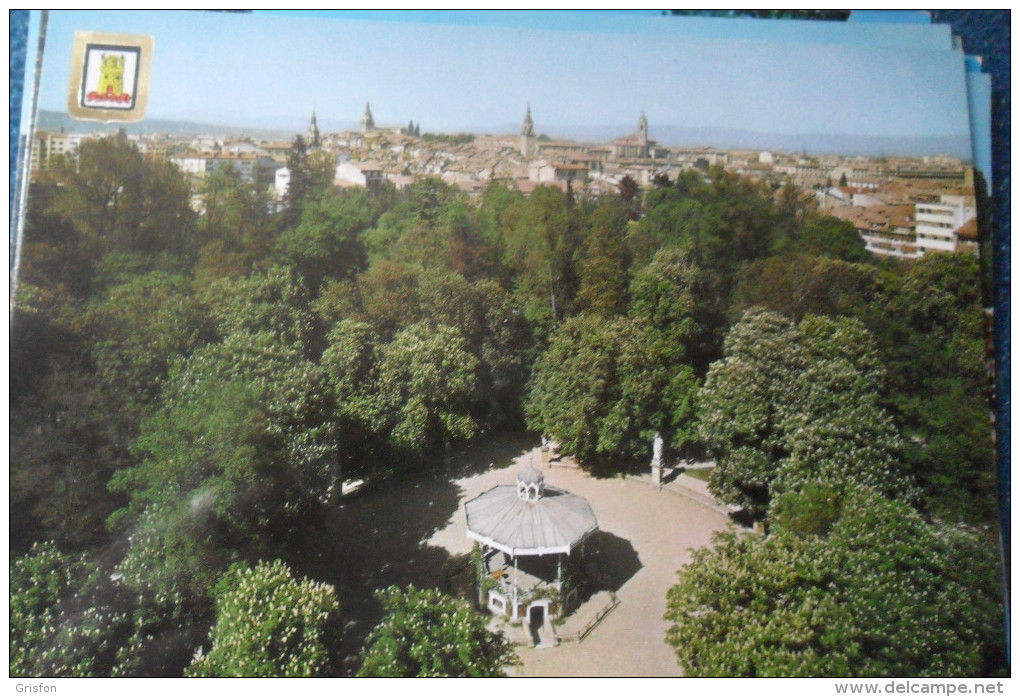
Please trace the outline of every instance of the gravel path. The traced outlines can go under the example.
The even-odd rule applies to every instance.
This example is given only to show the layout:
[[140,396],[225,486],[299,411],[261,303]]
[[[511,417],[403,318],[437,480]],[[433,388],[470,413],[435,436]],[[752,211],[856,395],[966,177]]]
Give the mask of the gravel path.
[[[513,672],[525,676],[658,677],[679,676],[681,672],[672,649],[664,641],[667,624],[664,620],[666,591],[676,580],[676,571],[690,560],[690,549],[710,545],[712,532],[728,527],[727,517],[674,492],[654,488],[649,477],[594,479],[567,460],[542,468],[548,486],[564,489],[589,499],[602,530],[632,544],[641,567],[616,591],[620,603],[583,642],[566,643],[551,649],[519,648],[522,665]],[[494,486],[515,483],[516,471],[529,462],[541,466],[537,449],[518,458],[513,465],[457,480],[464,502]],[[446,526],[430,538],[427,544],[444,548],[452,554],[468,553],[472,546],[466,535],[464,510],[461,504]]]

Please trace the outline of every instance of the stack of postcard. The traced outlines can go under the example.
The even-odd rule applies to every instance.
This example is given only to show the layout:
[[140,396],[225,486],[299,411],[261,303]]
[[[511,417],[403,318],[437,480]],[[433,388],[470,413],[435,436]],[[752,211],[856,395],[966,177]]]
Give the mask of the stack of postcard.
[[967,678],[970,692],[1009,672],[1001,550],[1009,490],[995,470],[989,206],[991,81],[948,28],[917,12],[813,13],[823,19],[684,16],[637,12],[297,11],[32,11],[12,215],[10,456],[11,674],[16,677],[141,676],[804,676],[875,679],[885,693],[911,689],[884,678]]

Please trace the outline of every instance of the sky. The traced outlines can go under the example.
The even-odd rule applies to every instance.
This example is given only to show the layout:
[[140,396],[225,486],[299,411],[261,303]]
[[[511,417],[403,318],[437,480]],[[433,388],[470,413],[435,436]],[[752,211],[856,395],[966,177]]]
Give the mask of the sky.
[[[970,133],[962,54],[949,48],[943,26],[899,28],[899,41],[880,26],[871,29],[826,23],[711,20],[629,15],[511,13],[444,15],[411,12],[414,22],[376,13],[352,15],[371,19],[337,19],[196,12],[55,11],[50,14],[39,107],[65,111],[74,29],[152,34],[156,41],[148,117],[290,129],[316,111],[321,125],[356,124],[369,101],[377,124],[400,126],[413,119],[425,131],[503,131],[518,127],[530,103],[537,131],[553,133],[572,127],[624,126],[633,131],[643,110],[654,139],[656,126],[739,129],[766,133],[914,137],[960,137]],[[775,40],[760,40],[762,25],[772,25]]]

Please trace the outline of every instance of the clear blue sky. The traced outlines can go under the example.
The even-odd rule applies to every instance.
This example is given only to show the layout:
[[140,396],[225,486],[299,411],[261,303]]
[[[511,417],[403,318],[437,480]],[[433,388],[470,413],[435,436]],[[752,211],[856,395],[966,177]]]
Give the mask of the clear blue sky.
[[[413,120],[427,130],[495,129],[520,122],[529,101],[539,131],[557,127],[633,125],[642,109],[649,117],[653,138],[656,125],[729,128],[790,134],[809,133],[872,136],[966,136],[969,129],[962,54],[949,49],[924,48],[925,41],[904,41],[912,48],[894,48],[887,45],[818,44],[802,37],[789,41],[789,31],[802,32],[803,23],[770,23],[789,27],[785,41],[754,40],[743,24],[730,24],[735,39],[720,39],[719,21],[688,22],[678,18],[628,16],[614,20],[615,32],[598,31],[608,25],[605,16],[581,15],[570,30],[533,28],[537,26],[564,27],[562,16],[502,15],[448,17],[418,14],[418,22],[254,16],[183,11],[158,13],[56,11],[51,14],[40,99],[41,109],[65,109],[71,44],[74,29],[153,34],[156,45],[149,116],[241,125],[290,127],[314,108],[322,122],[357,121],[369,100],[378,123],[400,125]],[[908,31],[927,33],[939,42],[942,28],[920,27]]]

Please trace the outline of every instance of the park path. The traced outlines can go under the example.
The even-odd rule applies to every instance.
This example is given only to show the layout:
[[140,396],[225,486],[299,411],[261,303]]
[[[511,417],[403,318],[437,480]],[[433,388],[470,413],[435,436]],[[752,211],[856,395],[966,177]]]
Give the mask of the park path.
[[452,554],[468,554],[472,545],[467,538],[463,502],[499,484],[514,484],[517,470],[530,462],[543,470],[547,486],[564,489],[589,499],[602,530],[630,542],[642,567],[616,592],[620,603],[583,642],[564,643],[553,649],[519,648],[522,664],[511,672],[528,677],[665,677],[681,675],[674,652],[665,642],[666,591],[675,582],[677,570],[690,560],[690,549],[710,545],[712,533],[730,525],[727,517],[680,494],[653,486],[649,477],[592,478],[566,458],[550,467],[542,466],[537,449],[519,457],[512,465],[456,480],[462,491],[462,503],[446,525],[429,539],[427,544],[444,548]]

